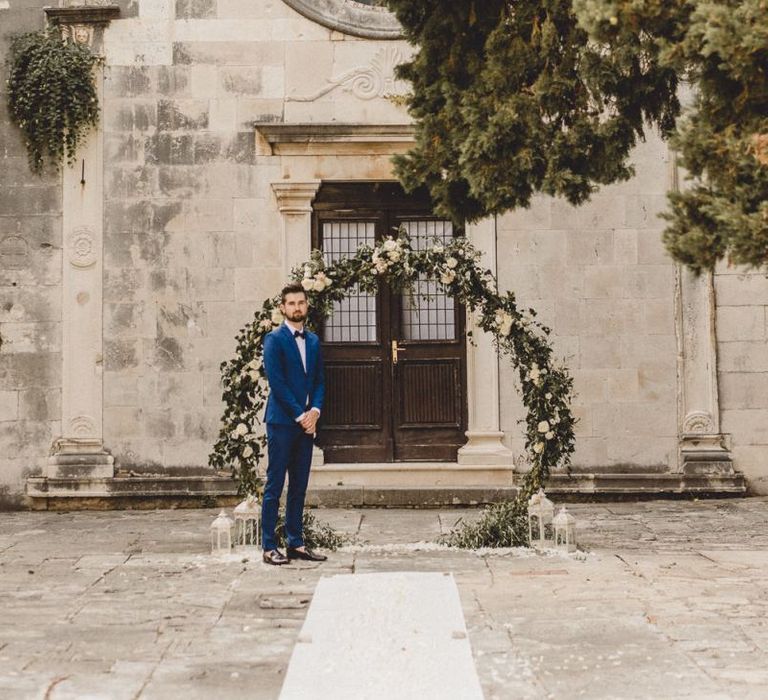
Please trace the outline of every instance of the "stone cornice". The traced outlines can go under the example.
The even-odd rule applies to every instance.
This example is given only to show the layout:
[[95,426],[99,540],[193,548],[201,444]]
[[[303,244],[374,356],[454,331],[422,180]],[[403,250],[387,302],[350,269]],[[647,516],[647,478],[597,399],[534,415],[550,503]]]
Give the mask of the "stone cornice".
[[58,24],[76,25],[99,24],[106,24],[120,16],[120,7],[116,5],[78,5],[80,6],[60,7],[44,7],[43,9],[48,19],[52,22]]
[[412,124],[379,124],[309,123],[253,123],[254,127],[259,139],[265,144],[265,154],[278,155],[308,155],[326,153],[374,153],[383,152],[392,153],[406,151],[414,142],[414,130]]

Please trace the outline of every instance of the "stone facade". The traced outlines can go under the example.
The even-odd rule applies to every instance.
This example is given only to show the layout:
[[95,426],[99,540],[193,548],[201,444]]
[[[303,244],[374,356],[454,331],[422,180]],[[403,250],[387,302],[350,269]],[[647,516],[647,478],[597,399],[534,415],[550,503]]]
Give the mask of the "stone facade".
[[[156,474],[167,478],[207,476],[207,456],[218,433],[221,411],[219,365],[234,352],[234,336],[262,302],[279,288],[291,266],[309,255],[312,198],[323,180],[392,180],[391,155],[407,149],[411,138],[407,114],[390,97],[407,89],[393,78],[393,68],[411,49],[400,39],[353,36],[328,21],[313,22],[282,0],[143,0],[121,3],[120,16],[96,34],[105,62],[100,76],[104,119],[87,146],[89,167],[96,167],[85,204],[67,204],[68,177],[39,181],[27,173],[19,137],[0,114],[3,166],[13,175],[0,192],[3,290],[0,361],[1,490],[18,499],[25,475],[44,472],[49,479],[73,478],[72,464],[87,441],[92,456],[78,462],[80,495],[107,496],[122,477]],[[542,197],[525,210],[468,228],[501,281],[553,328],[556,349],[575,375],[578,448],[573,460],[578,473],[685,474],[687,440],[712,463],[729,466],[726,432],[732,434],[735,468],[744,470],[754,489],[768,489],[765,458],[768,368],[765,277],[719,270],[711,298],[665,257],[657,215],[675,178],[670,155],[661,141],[652,137],[636,151],[637,178],[602,191],[582,209]],[[456,464],[344,472],[345,483],[409,486],[512,484],[514,469],[525,469],[517,423],[522,413],[511,370],[498,362],[488,341],[469,349],[469,439]],[[62,258],[62,246],[84,227],[90,227],[96,258],[85,270]],[[10,0],[0,14],[11,30],[42,26],[43,10]],[[341,477],[318,456],[315,485],[333,487]],[[351,22],[344,0],[324,0],[322,12]],[[717,297],[717,343],[692,344],[715,329],[707,314]],[[31,489],[39,497],[49,487],[42,478]],[[686,420],[698,431],[684,437]],[[55,438],[59,438],[53,458],[46,457]]]

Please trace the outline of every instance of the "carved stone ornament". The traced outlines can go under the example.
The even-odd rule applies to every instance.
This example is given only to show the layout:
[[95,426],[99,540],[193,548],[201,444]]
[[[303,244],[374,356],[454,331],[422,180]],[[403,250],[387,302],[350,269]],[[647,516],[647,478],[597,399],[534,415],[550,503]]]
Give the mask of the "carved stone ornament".
[[696,411],[688,414],[685,419],[683,425],[683,433],[692,434],[711,434],[715,432],[715,428],[713,420],[709,413],[702,411]]
[[92,230],[87,227],[78,227],[71,232],[68,243],[69,261],[75,267],[82,268],[86,268],[95,264],[97,260],[95,249],[95,245],[94,236]]
[[326,85],[314,93],[303,96],[289,96],[286,100],[297,102],[311,102],[327,94],[337,88],[350,92],[359,99],[368,100],[393,95],[403,95],[407,90],[407,83],[397,80],[394,74],[395,67],[404,61],[405,57],[400,49],[396,47],[388,46],[376,53],[369,65],[354,68],[328,80]]
[[96,428],[95,418],[85,415],[80,415],[71,419],[70,424],[70,432],[74,437],[94,435]]
[[333,30],[360,37],[378,39],[402,39],[402,29],[394,14],[377,2],[357,2],[353,0],[283,0],[286,4],[307,18]]

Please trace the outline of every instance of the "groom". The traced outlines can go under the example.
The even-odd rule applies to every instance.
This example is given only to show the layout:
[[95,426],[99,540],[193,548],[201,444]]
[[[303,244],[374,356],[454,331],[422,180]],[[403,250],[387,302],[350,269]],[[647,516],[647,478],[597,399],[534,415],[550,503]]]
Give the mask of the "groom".
[[[320,343],[317,336],[304,328],[308,312],[308,302],[306,292],[300,284],[291,284],[282,289],[280,309],[285,319],[282,325],[265,336],[263,355],[270,392],[266,409],[268,464],[262,507],[262,527],[263,559],[267,564],[278,565],[288,563],[292,558],[323,562],[328,557],[316,553],[304,546],[302,531],[304,502],[309,476],[314,437],[324,398],[324,374]],[[287,540],[287,557],[278,550],[275,534],[279,502],[287,472],[289,480],[286,507],[285,529]]]

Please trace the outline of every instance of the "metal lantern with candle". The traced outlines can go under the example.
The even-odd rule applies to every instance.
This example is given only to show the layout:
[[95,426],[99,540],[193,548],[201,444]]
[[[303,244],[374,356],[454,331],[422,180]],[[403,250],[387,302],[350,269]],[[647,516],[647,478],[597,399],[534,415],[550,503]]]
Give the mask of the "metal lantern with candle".
[[576,533],[576,519],[564,506],[555,517],[553,522],[554,532],[555,546],[568,552],[573,552],[577,550]]
[[256,496],[250,495],[234,508],[235,524],[235,548],[243,548],[258,547],[261,542],[261,530],[260,526],[261,508]]
[[554,513],[554,505],[552,501],[547,498],[543,489],[541,487],[537,492],[532,495],[528,502],[528,520],[529,540],[532,545],[542,547],[553,544],[553,537],[552,524]]
[[214,520],[210,527],[211,535],[211,552],[214,554],[224,554],[229,553],[232,547],[232,532],[233,520],[227,516],[226,512],[223,509]]

